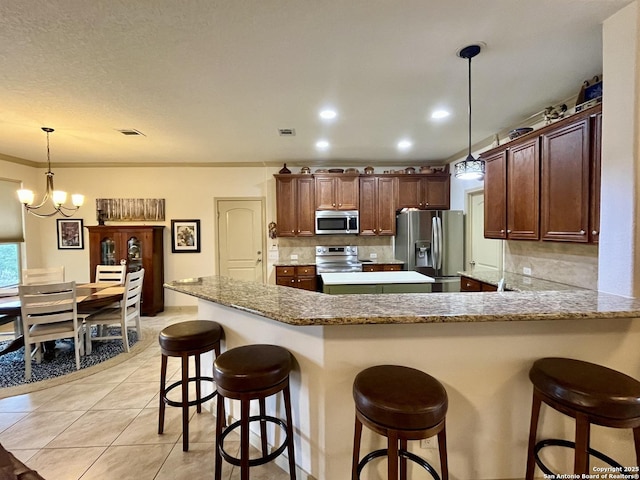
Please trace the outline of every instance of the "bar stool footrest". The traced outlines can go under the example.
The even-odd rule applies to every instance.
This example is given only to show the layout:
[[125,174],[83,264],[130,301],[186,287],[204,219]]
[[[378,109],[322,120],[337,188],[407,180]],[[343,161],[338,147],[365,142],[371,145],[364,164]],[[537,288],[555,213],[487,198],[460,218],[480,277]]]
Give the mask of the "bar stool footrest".
[[[399,449],[399,456],[407,459],[419,465],[423,468],[436,480],[441,480],[439,475],[427,461],[416,455],[403,449]],[[359,480],[362,471],[369,462],[377,458],[388,455],[388,449],[380,449],[369,453],[359,462],[357,469],[357,477]]]
[[[175,407],[182,407],[183,405],[181,401],[177,401],[171,400],[167,398],[168,393],[175,388],[182,385],[182,380],[179,380],[165,388],[165,393],[162,398],[165,404]],[[196,406],[212,399],[217,395],[217,390],[213,390],[215,391],[210,394],[200,399],[190,400],[187,404],[189,407]],[[206,377],[202,376],[200,377],[191,377],[187,380],[190,382],[201,381],[209,381],[214,383],[213,377]]]
[[[557,476],[558,474],[551,471],[542,461],[539,456],[539,453],[543,448],[551,446],[557,446],[575,449],[575,442],[561,439],[545,439],[536,443],[534,451],[535,462],[544,474]],[[621,469],[620,471],[624,471],[624,467],[603,453],[589,447],[587,450],[588,455],[596,458],[608,464],[609,466]]]
[[[287,426],[283,420],[272,416],[265,416],[258,415],[249,417],[249,423],[259,421],[263,421],[276,424],[280,426],[284,432],[284,436],[283,443],[275,450],[269,454],[249,460],[249,466],[251,467],[265,464],[272,461],[285,451],[288,443]],[[227,427],[222,433],[220,437],[220,454],[226,461],[236,466],[241,466],[241,459],[232,456],[224,450],[224,441],[228,434],[241,425],[241,421],[236,421]]]

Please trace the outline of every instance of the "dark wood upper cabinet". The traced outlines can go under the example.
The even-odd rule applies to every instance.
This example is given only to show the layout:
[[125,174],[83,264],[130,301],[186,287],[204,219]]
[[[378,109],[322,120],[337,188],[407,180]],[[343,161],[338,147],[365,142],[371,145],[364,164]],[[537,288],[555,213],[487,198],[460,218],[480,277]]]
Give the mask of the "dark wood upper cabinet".
[[398,190],[396,205],[397,209],[406,208],[433,209],[450,209],[450,178],[449,174],[437,175],[428,175],[406,174],[404,175],[398,175]]
[[540,169],[539,138],[535,137],[515,144],[509,147],[507,154],[507,238],[516,239],[535,240],[539,239],[539,175]]
[[493,153],[485,158],[485,179],[484,200],[485,204],[484,225],[484,233],[486,238],[503,239],[507,239],[507,227],[506,223],[507,217],[506,187],[507,149]]
[[395,235],[395,218],[396,210],[395,206],[396,186],[397,179],[392,177],[363,176],[360,179],[360,230],[359,234],[363,236],[380,235]]
[[590,137],[589,118],[581,118],[562,127],[542,135],[541,192],[541,227],[543,240],[582,242],[589,242],[590,162]]
[[329,174],[314,175],[315,181],[315,210],[357,210],[359,205],[359,179],[358,175]]
[[600,206],[601,104],[544,127],[523,137],[483,153],[481,157],[485,162],[485,238],[579,242],[598,242]]
[[602,115],[601,111],[591,117],[592,137],[592,144],[591,184],[590,207],[590,219],[589,224],[590,242],[595,243],[599,243],[600,225],[601,172],[601,149],[602,127]]
[[315,235],[315,181],[311,175],[299,175],[287,174],[285,175],[275,175],[276,181],[276,194],[277,236],[282,237],[311,236]]

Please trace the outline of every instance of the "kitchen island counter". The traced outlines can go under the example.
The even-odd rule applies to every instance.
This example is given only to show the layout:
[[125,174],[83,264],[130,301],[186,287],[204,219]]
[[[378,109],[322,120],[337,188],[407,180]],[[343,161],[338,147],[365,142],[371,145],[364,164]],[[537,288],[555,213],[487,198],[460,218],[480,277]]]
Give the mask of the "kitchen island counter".
[[[423,370],[441,381],[448,393],[447,434],[450,478],[482,480],[524,477],[532,388],[527,374],[534,360],[547,356],[566,356],[602,364],[640,379],[640,303],[636,300],[585,290],[557,291],[400,294],[368,295],[330,295],[215,276],[170,283],[166,287],[198,298],[198,318],[218,321],[224,328],[223,350],[256,343],[276,344],[288,349],[297,361],[290,378],[295,433],[294,437],[298,477],[331,480],[350,477],[354,416],[352,385],[357,372],[373,365],[390,364],[403,365]],[[593,443],[625,465],[635,462],[631,432],[621,429],[603,429],[593,433]],[[574,426],[570,418],[545,413],[539,430],[541,438],[572,438]],[[382,448],[381,438],[367,432],[363,433],[362,452]],[[437,449],[424,449],[412,444],[408,449],[438,466]],[[209,353],[202,357],[202,375],[211,376],[213,355]],[[267,403],[268,414],[282,415],[281,401]],[[565,452],[551,454],[554,465],[562,461]],[[236,406],[232,401],[227,414],[237,418]]]
[[284,287],[237,280],[220,276],[202,277],[196,282],[170,282],[164,286],[169,289],[226,306],[255,313],[280,322],[292,325],[342,325],[365,324],[489,322],[551,320],[561,320],[587,318],[631,318],[640,317],[640,300],[581,289],[557,291],[444,293],[420,294],[397,294],[329,295]]

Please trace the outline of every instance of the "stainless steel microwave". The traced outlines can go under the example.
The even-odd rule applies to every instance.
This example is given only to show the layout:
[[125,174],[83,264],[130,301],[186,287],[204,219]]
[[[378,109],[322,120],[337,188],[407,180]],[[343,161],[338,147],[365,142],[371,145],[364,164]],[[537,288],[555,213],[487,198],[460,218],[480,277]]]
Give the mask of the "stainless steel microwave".
[[359,234],[359,213],[357,210],[345,211],[319,210],[315,212],[315,234]]

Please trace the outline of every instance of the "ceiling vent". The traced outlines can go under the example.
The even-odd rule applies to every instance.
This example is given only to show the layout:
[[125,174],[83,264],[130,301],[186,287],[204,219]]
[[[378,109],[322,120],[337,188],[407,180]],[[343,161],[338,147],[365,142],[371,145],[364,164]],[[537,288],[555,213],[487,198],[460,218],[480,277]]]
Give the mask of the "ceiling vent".
[[281,129],[278,129],[279,135],[282,136],[295,136],[296,134],[295,129],[291,128],[285,128]]
[[119,132],[126,136],[145,136],[143,133],[137,130],[133,129],[118,129]]

